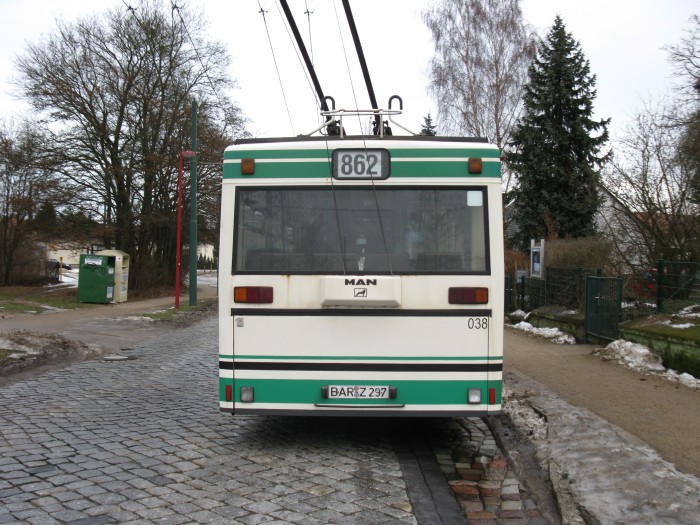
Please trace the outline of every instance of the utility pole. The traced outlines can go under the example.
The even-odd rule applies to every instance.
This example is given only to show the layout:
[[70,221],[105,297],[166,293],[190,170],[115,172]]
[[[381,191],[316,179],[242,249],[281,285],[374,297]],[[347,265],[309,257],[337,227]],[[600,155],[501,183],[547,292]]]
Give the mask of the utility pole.
[[[190,225],[189,272],[189,306],[197,306],[197,161],[196,156],[190,158]],[[192,105],[192,128],[191,143],[192,151],[197,152],[197,102],[193,98]]]

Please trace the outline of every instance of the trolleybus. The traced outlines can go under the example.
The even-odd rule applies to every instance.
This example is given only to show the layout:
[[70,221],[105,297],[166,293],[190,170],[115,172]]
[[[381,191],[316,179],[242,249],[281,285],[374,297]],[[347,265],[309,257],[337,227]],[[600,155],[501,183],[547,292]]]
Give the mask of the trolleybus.
[[482,139],[387,135],[345,136],[341,122],[338,135],[238,140],[225,151],[222,190],[219,283],[219,410],[236,414],[274,414],[340,416],[481,416],[501,411],[504,282],[499,148]]

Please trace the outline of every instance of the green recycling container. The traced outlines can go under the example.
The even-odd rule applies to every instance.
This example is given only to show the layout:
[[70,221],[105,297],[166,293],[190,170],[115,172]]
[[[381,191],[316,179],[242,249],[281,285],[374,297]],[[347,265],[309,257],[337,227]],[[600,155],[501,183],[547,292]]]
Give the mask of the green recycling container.
[[87,254],[80,254],[80,260],[78,282],[78,302],[103,303],[108,303],[112,302],[114,298],[115,280],[115,256]]

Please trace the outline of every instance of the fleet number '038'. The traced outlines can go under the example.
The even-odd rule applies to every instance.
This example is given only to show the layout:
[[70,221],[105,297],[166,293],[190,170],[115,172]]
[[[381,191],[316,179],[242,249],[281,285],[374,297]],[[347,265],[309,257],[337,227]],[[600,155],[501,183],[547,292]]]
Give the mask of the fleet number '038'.
[[467,323],[468,329],[473,330],[488,329],[488,317],[474,317],[468,319]]

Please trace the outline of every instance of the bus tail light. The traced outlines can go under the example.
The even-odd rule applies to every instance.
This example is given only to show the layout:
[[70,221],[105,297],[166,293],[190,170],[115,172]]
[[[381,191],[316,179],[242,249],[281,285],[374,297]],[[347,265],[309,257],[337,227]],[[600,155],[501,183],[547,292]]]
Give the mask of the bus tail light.
[[450,287],[448,291],[448,300],[449,304],[487,304],[489,299],[488,288],[480,287]]
[[241,287],[234,287],[234,302],[239,303],[268,304],[273,302],[273,288],[266,286],[245,286]]
[[225,398],[227,402],[231,402],[232,400],[232,386],[230,385],[226,385],[225,390]]
[[496,389],[492,387],[493,388],[489,388],[489,404],[496,404]]

